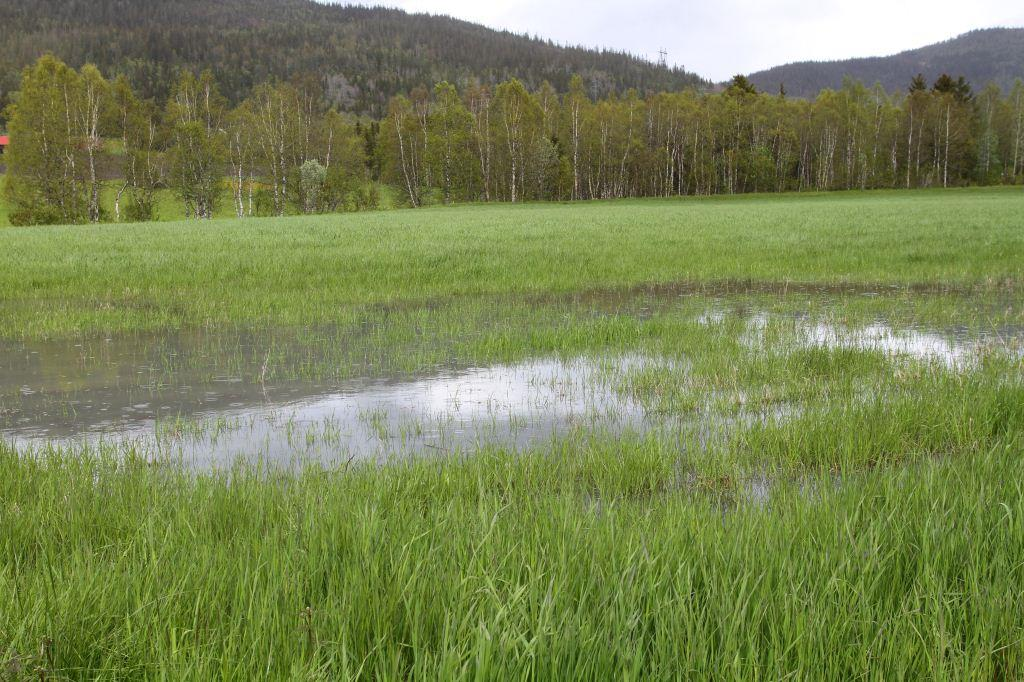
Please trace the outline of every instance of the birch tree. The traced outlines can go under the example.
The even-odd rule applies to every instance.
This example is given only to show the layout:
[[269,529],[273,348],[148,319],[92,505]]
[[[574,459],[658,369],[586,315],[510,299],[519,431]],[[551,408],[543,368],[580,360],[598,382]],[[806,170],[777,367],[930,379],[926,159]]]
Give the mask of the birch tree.
[[110,93],[109,85],[97,68],[90,63],[82,67],[78,92],[79,101],[71,106],[75,113],[76,137],[84,154],[86,166],[86,175],[87,207],[89,222],[98,223],[101,218],[100,193],[101,186],[97,171],[97,158],[103,146],[100,127],[102,118],[107,107]]
[[493,130],[490,117],[491,109],[491,92],[486,86],[475,85],[468,89],[465,98],[472,122],[471,131],[471,136],[476,155],[483,200],[490,202],[492,197],[492,176],[494,148],[493,139]]
[[[122,76],[116,79],[112,86],[112,110],[115,121],[114,126],[121,134],[123,153],[121,168],[123,177],[116,190],[114,206],[115,220],[121,221],[122,217],[138,222],[156,219],[155,191],[164,181],[163,155],[159,147],[159,135],[156,110],[151,103],[140,101],[135,95],[126,79]],[[127,204],[123,201],[127,194]]]
[[21,87],[7,113],[11,142],[3,157],[7,167],[6,196],[11,205],[9,220],[15,225],[64,223],[71,224],[84,222],[90,218],[90,198],[82,171],[78,104],[82,81],[77,73],[52,55],[45,55],[23,72]]
[[429,140],[427,145],[430,174],[442,188],[444,203],[449,204],[456,198],[465,197],[472,183],[467,172],[473,165],[470,141],[473,125],[472,116],[463,104],[454,86],[446,82],[435,86],[433,106],[428,121]]
[[219,199],[224,175],[224,163],[226,155],[224,122],[225,104],[218,91],[211,72],[206,71],[197,78],[190,72],[184,72],[172,92],[167,108],[166,116],[171,144],[171,177],[174,187],[185,206],[186,218],[211,219]]
[[420,138],[422,131],[409,98],[399,96],[392,99],[389,104],[387,119],[381,130],[381,153],[383,157],[382,167],[385,178],[398,182],[404,189],[411,206],[415,208],[421,205],[422,150],[425,144]]
[[504,163],[506,182],[506,195],[512,203],[520,200],[526,171],[527,154],[532,138],[539,131],[542,117],[539,105],[519,80],[513,79],[498,86],[492,106],[499,144],[504,153]]
[[279,83],[274,85],[266,84],[257,88],[247,103],[253,128],[251,132],[254,136],[254,150],[258,152],[258,161],[267,174],[272,194],[274,214],[280,216],[285,214],[288,199],[290,170],[294,166],[302,164],[301,153],[296,151],[302,134],[297,115],[301,108],[299,93],[292,85]]

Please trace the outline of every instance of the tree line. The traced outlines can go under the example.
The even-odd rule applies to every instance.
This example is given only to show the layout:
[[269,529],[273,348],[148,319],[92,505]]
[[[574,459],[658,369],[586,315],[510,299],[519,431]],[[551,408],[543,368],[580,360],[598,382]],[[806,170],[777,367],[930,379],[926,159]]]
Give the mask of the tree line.
[[[157,218],[156,191],[162,188],[173,189],[189,218],[209,219],[228,194],[236,216],[283,215],[290,210],[310,213],[374,207],[377,201],[373,185],[367,183],[369,170],[361,121],[324,106],[322,92],[313,84],[298,82],[260,85],[239,106],[231,108],[220,93],[212,73],[183,72],[162,107],[136,96],[124,75],[108,82],[94,65],[76,71],[49,54],[24,72],[20,88],[8,110],[11,143],[3,159],[7,166],[5,193],[12,206],[8,217],[13,224],[80,223],[107,220],[147,221]],[[98,169],[102,156],[118,165],[112,215],[101,205],[100,194],[104,179]]]
[[740,75],[722,93],[708,94],[691,90],[641,97],[634,91],[593,101],[580,77],[575,77],[564,97],[545,85],[531,93],[516,79],[491,88],[469,87],[460,94],[448,83],[393,99],[381,125],[380,146],[383,179],[405,189],[410,204],[417,206],[429,192],[439,193],[444,201],[582,199],[879,188],[905,188],[1022,182],[1024,174],[1024,87],[1019,80],[1008,94],[991,84],[976,96],[965,79],[944,75],[929,85],[918,75],[903,93],[892,94],[848,80],[840,90],[825,90],[812,101],[758,92]]
[[[476,84],[460,90],[446,82],[393,97],[380,121],[353,117],[328,106],[322,88],[312,79],[261,84],[239,106],[229,107],[210,72],[181,74],[163,105],[138,98],[123,75],[108,82],[94,65],[75,70],[49,55],[24,71],[21,87],[8,111],[11,145],[5,158],[11,221],[21,224],[153,219],[157,188],[172,187],[190,217],[207,219],[228,195],[238,217],[366,209],[377,205],[377,182],[394,185],[412,207],[441,202],[559,200],[845,189],[940,187],[1024,182],[1024,85],[1019,80],[1008,93],[991,84],[976,94],[964,79],[943,75],[930,85],[920,75],[900,94],[847,81],[840,90],[825,90],[812,101],[759,92],[740,75],[722,92],[712,94],[689,90],[641,96],[634,90],[594,99],[581,76],[573,77],[564,95],[546,82],[532,91],[515,78],[496,85]],[[104,153],[118,160],[119,172],[112,215],[101,206],[98,158]],[[116,141],[117,155],[104,152]]]

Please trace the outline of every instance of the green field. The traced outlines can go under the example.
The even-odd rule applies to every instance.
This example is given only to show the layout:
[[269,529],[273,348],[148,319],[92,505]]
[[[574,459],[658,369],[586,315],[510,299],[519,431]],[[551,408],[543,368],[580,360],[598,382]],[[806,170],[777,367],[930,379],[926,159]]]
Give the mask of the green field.
[[336,320],[350,308],[382,303],[419,302],[454,296],[548,294],[666,282],[712,283],[833,284],[849,283],[946,288],[1012,288],[1024,279],[1024,235],[1017,220],[1024,208],[1024,193],[1011,189],[928,192],[634,201],[572,205],[480,206],[261,220],[11,229],[0,232],[0,324],[5,336],[67,335],[211,325],[302,324]]
[[[0,468],[0,679],[397,679],[1021,679],[1024,668],[1024,192],[1002,189],[634,201],[561,205],[480,206],[277,219],[0,230],[0,371],[0,428]],[[394,425],[382,408],[312,423],[274,417],[299,451],[338,455],[292,467],[268,460],[205,468],[164,456],[147,441],[15,441],[21,419],[76,421],[92,401],[144,403],[195,385],[210,393],[230,377],[234,407],[250,392],[272,401],[275,387],[368,386],[370,409],[394,387],[468,385],[481,367],[552,400],[520,415],[500,387],[479,411],[491,434],[522,434],[568,404],[573,412],[552,437],[459,443],[455,448],[375,460],[347,457],[338,432],[360,422],[396,449],[423,423]],[[253,428],[257,416],[210,416],[200,410],[159,424],[155,443],[216,442]],[[564,369],[576,382],[521,369],[542,360]],[[452,423],[466,413],[457,400],[443,404]],[[588,390],[614,408],[594,411]]]

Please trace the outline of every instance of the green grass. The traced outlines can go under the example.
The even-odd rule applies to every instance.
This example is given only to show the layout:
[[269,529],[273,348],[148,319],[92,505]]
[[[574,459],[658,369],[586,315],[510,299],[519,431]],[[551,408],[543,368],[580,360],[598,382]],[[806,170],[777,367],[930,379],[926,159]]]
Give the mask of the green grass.
[[[739,678],[1017,679],[1024,671],[1024,500],[1020,402],[968,409],[977,417],[1008,410],[1015,439],[989,429],[982,440],[886,472],[824,472],[775,482],[765,503],[750,502],[729,476],[687,478],[672,443],[578,439],[526,456],[487,450],[464,460],[321,471],[311,468],[297,478],[260,475],[250,470],[197,477],[177,470],[80,454],[35,461],[3,451],[0,593],[7,599],[0,615],[0,651],[29,677],[318,678],[568,679]],[[861,425],[834,420],[840,430],[815,443],[857,439]],[[787,430],[781,429],[776,447],[786,450]]]
[[[202,224],[9,229],[0,233],[0,340],[23,339],[59,385],[87,393],[96,374],[109,385],[165,384],[231,374],[251,383],[412,375],[437,366],[475,366],[540,357],[605,357],[635,353],[661,360],[601,377],[654,415],[682,420],[677,430],[617,434],[586,426],[520,453],[487,446],[453,456],[286,471],[241,465],[226,472],[199,472],[108,446],[33,449],[0,444],[0,679],[784,679],[1024,679],[1024,356],[1019,345],[992,343],[959,366],[861,347],[826,347],[801,342],[800,330],[815,322],[853,330],[881,321],[899,329],[950,330],[984,335],[1024,327],[1022,194],[1011,189],[462,208]],[[155,375],[104,366],[105,333],[138,332],[139,362],[155,353]],[[22,399],[22,385],[0,380],[0,416]],[[222,427],[182,422],[180,432]],[[184,328],[187,344],[164,333]]]
[[655,282],[855,283],[958,288],[1011,288],[1019,286],[1024,270],[1024,235],[1018,220],[1024,209],[1024,192],[1003,190],[764,197],[729,200],[634,201],[572,205],[481,206],[329,216],[114,226],[5,229],[0,238],[0,335],[34,337],[233,324],[307,324],[334,321],[349,308],[380,303],[419,302],[452,296],[545,294]]

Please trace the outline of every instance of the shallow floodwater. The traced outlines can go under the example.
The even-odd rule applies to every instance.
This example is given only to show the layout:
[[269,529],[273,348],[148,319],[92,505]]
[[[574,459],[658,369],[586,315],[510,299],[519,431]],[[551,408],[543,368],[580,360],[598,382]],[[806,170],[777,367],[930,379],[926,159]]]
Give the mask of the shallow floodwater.
[[382,379],[355,379],[328,388],[312,384],[254,385],[228,378],[200,386],[182,386],[169,389],[119,386],[113,381],[68,394],[35,390],[26,385],[19,390],[18,408],[7,408],[1,435],[23,447],[101,442],[136,448],[145,454],[199,466],[215,466],[247,458],[286,464],[308,460],[335,463],[353,458],[387,459],[410,454],[458,453],[493,445],[517,450],[565,435],[572,429],[643,432],[649,427],[639,403],[615,390],[612,377],[652,362],[638,354],[606,358],[538,359],[517,364],[438,371],[414,377]]
[[[467,453],[490,446],[516,450],[544,444],[572,433],[676,433],[682,424],[700,430],[767,415],[651,414],[622,386],[630,371],[652,367],[688,372],[686,361],[634,353],[563,359],[548,357],[482,367],[451,362],[419,371],[395,372],[366,363],[347,368],[354,378],[329,381],[280,380],[273,369],[287,366],[284,376],[302,376],[302,369],[324,359],[327,349],[355,345],[349,334],[308,330],[275,330],[270,340],[266,334],[201,332],[99,339],[77,343],[0,341],[0,438],[26,448],[104,443],[132,449],[146,457],[170,459],[201,467],[225,465],[239,459],[258,460],[284,465],[305,461],[340,463],[356,458],[384,460],[405,456]],[[738,318],[751,352],[801,347],[856,348],[881,352],[893,357],[933,363],[955,370],[966,368],[986,349],[1021,355],[1022,329],[1005,327],[984,330],[899,328],[882,321],[850,327],[800,313],[782,315],[731,305],[727,298],[700,296],[706,307],[691,320],[700,325],[722,324]],[[701,295],[670,291],[614,301],[614,313],[593,306],[593,314],[623,314],[643,319],[671,307],[676,299]],[[765,332],[775,324],[785,329],[786,348],[775,349]],[[573,306],[590,305],[574,298]]]
[[[913,328],[898,328],[884,322],[876,322],[862,326],[850,327],[828,322],[797,319],[794,331],[797,342],[803,346],[831,349],[851,349],[877,351],[891,357],[935,363],[953,369],[966,369],[985,352],[997,352],[1024,357],[1024,329],[1016,327],[1004,327],[987,330],[971,330],[965,327],[957,327],[944,330]],[[757,336],[770,324],[770,316],[758,313],[749,322],[748,340],[755,344],[764,342]]]

